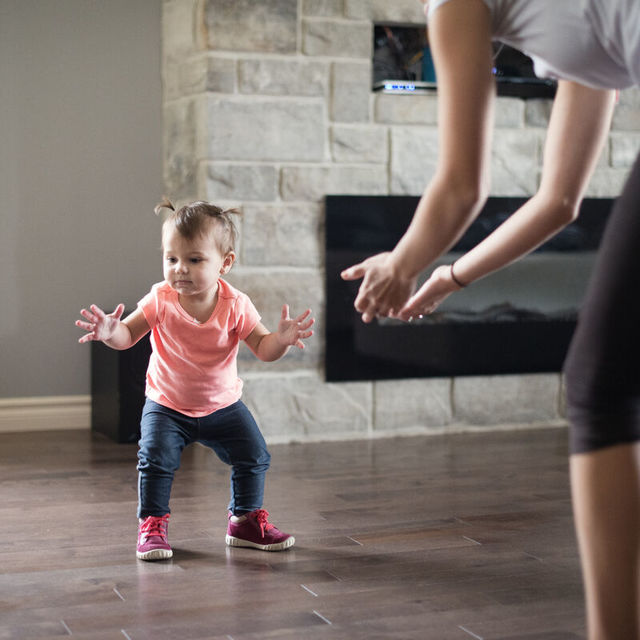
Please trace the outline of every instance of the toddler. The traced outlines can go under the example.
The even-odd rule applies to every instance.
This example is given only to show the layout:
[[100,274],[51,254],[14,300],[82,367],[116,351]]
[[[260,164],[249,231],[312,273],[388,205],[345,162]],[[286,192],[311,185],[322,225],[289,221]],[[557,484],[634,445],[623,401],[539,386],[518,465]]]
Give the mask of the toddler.
[[264,439],[253,417],[241,400],[242,382],[237,376],[237,355],[240,339],[244,341],[258,358],[264,361],[274,361],[284,356],[290,346],[304,347],[303,340],[311,336],[314,320],[309,309],[292,319],[287,304],[283,305],[277,332],[269,332],[260,321],[260,316],[249,298],[220,278],[231,270],[236,256],[234,250],[237,233],[232,217],[233,210],[225,211],[207,202],[195,202],[176,210],[167,199],[155,209],[169,208],[171,213],[162,226],[163,282],[155,285],[132,313],[122,320],[123,303],[108,315],[95,304],[79,313],[85,319],[76,321],[76,325],[86,331],[78,342],[101,341],[113,349],[128,349],[150,331],[152,350],[146,377],[146,399],[142,415],[138,458],[139,484],[137,557],[143,560],[159,560],[173,557],[167,536],[170,491],[183,449],[189,444],[199,442],[213,449],[221,460],[231,466],[231,487],[226,544],[269,551],[283,550],[293,546],[295,539],[268,522],[268,513],[263,507],[264,477],[271,460]]

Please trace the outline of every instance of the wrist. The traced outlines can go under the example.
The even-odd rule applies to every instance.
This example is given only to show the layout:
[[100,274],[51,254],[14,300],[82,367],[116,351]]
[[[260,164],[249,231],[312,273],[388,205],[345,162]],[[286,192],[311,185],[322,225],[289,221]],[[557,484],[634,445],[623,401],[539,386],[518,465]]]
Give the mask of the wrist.
[[274,334],[275,342],[277,346],[281,349],[286,351],[290,345],[287,340],[286,335],[278,330]]
[[399,252],[394,251],[390,252],[387,258],[389,266],[396,279],[403,281],[411,281],[417,279],[417,278],[421,270],[416,270],[409,264],[407,264],[406,258]]
[[456,273],[455,269],[456,261],[455,261],[449,265],[449,276],[451,280],[457,287],[461,289],[466,287],[469,283],[461,279]]

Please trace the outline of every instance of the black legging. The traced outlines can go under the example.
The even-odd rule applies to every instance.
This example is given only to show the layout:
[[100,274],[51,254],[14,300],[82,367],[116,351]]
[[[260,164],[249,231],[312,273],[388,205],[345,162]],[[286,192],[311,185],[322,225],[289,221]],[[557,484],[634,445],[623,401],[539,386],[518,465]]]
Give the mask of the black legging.
[[640,153],[622,193],[615,203],[601,245],[594,270],[564,368],[567,388],[568,416],[571,426],[570,448],[572,453],[583,453],[609,446],[640,440]]

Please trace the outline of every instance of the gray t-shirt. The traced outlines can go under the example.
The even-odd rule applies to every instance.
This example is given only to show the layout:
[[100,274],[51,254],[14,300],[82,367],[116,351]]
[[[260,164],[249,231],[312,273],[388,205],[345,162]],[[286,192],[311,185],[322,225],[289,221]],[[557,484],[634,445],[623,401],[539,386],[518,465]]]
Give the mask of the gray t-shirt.
[[[621,89],[640,83],[640,0],[484,0],[492,15],[492,31],[494,39],[520,50],[532,58],[536,74],[540,77],[562,78],[598,88]],[[431,0],[426,8],[429,19],[437,8],[450,0]]]

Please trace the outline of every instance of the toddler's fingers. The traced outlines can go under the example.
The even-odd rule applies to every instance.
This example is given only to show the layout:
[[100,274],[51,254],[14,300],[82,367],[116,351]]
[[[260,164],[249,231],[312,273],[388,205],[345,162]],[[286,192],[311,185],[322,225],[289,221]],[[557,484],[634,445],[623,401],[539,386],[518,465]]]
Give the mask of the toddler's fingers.
[[88,310],[83,308],[80,312],[81,315],[85,318],[91,322],[95,322],[95,316],[92,312]]
[[293,317],[293,321],[299,324],[300,323],[306,319],[311,313],[311,309],[307,309],[302,313],[294,318]]
[[94,323],[90,323],[79,320],[76,320],[75,325],[80,328],[87,331],[93,331],[94,327]]
[[315,318],[309,318],[305,323],[299,322],[298,325],[299,329],[305,331],[311,327],[315,322]]

